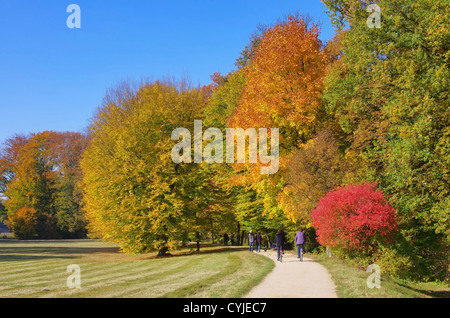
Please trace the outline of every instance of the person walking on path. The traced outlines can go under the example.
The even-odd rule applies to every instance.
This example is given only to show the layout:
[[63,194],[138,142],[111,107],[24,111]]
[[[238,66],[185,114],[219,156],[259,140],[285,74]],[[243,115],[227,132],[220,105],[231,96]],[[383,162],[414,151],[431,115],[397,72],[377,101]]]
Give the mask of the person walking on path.
[[262,238],[259,232],[256,232],[255,240],[256,244],[256,248],[257,252],[261,252],[260,251],[262,240]]
[[296,234],[295,239],[295,243],[297,247],[297,258],[300,258],[300,251],[302,247],[304,252],[304,244],[306,243],[306,239],[304,231],[303,233],[301,227],[298,232]]
[[249,248],[249,252],[253,252],[255,237],[252,230],[250,230],[248,237]]
[[280,256],[283,249],[285,238],[284,234],[281,229],[279,229],[275,237],[275,242],[274,242],[276,246],[277,250],[277,262],[280,258]]

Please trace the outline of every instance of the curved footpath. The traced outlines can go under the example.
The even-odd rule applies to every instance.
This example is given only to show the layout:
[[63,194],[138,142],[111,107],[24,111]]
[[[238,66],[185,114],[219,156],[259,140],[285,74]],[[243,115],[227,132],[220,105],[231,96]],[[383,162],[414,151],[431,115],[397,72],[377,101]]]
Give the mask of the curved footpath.
[[245,297],[248,298],[337,298],[336,287],[327,269],[322,265],[309,258],[305,257],[301,263],[296,255],[286,253],[283,257],[283,263],[276,260],[276,251],[271,250],[266,252],[261,252],[261,254],[272,259],[276,265],[272,272],[267,275],[260,284],[254,287]]

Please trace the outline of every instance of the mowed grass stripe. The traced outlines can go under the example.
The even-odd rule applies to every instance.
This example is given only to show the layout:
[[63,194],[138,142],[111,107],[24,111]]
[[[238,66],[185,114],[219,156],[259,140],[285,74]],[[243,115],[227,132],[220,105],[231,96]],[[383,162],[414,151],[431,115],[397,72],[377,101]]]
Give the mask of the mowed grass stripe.
[[186,263],[184,261],[179,263],[170,263],[162,267],[155,266],[155,264],[148,264],[148,266],[141,266],[138,270],[128,271],[122,271],[113,276],[108,274],[101,280],[96,280],[95,282],[89,281],[83,284],[78,296],[79,297],[112,297],[107,293],[118,289],[116,288],[124,288],[132,282],[138,282],[148,276],[160,276],[164,274],[164,272],[180,268]]
[[[150,269],[156,265],[143,261],[126,261],[128,262],[112,263],[106,263],[88,264],[80,265],[81,273],[81,291],[84,291],[90,288],[103,287],[115,281],[120,280],[127,275],[131,275],[147,269],[152,270]],[[63,272],[58,274],[58,281],[49,286],[50,292],[43,293],[40,291],[34,291],[33,293],[29,293],[28,297],[52,297],[56,295],[59,297],[63,297],[67,294],[72,294],[75,292],[80,291],[80,289],[69,289],[66,284],[66,281],[70,274],[66,273],[64,268]]]
[[219,279],[214,282],[210,282],[207,288],[203,288],[196,291],[191,297],[200,298],[237,298],[241,297],[251,290],[251,288],[261,282],[262,280],[275,266],[274,262],[269,258],[262,256],[257,253],[240,252],[235,255],[240,256],[241,264],[238,270],[226,276],[222,279]]
[[194,295],[203,289],[206,288],[219,280],[226,279],[226,276],[230,275],[236,272],[241,267],[242,261],[239,256],[230,254],[227,259],[228,263],[225,265],[221,271],[211,276],[204,278],[200,280],[167,293],[161,296],[167,298],[182,297],[180,298],[192,296]]
[[118,281],[112,282],[109,286],[102,288],[98,288],[95,290],[89,290],[85,293],[90,297],[106,297],[110,298],[115,297],[137,297],[134,295],[144,291],[153,297],[157,297],[158,294],[163,294],[164,292],[158,291],[162,288],[167,289],[171,282],[181,277],[186,276],[186,268],[196,267],[202,260],[201,258],[179,260],[170,264],[168,264],[156,271],[148,272],[142,271],[145,272],[137,276],[124,276],[122,281]]
[[57,297],[82,297],[111,297],[107,293],[108,289],[117,290],[119,284],[127,285],[131,281],[137,281],[150,275],[160,276],[164,272],[174,267],[177,268],[183,266],[188,260],[180,262],[175,262],[168,260],[154,260],[127,262],[127,266],[117,264],[112,267],[110,266],[97,269],[103,274],[98,276],[98,273],[89,272],[89,270],[81,268],[81,289],[69,289],[65,286],[59,288],[49,293],[42,293],[38,292],[39,295],[29,295],[32,297]]
[[[173,290],[181,288],[204,279],[219,272],[218,264],[212,264],[211,259],[211,255],[198,256],[199,262],[190,264],[179,272],[174,273],[170,276],[158,278],[158,281],[152,282],[152,285],[147,284],[138,289],[130,293],[127,297],[134,297],[138,298],[149,297],[160,297]],[[220,259],[220,255],[213,255],[215,256]]]
[[[68,264],[69,265],[74,263],[68,263],[67,260],[61,260],[57,263],[53,263],[49,264],[43,261],[38,267],[35,265],[29,267],[23,268],[19,271],[14,274],[1,275],[2,279],[0,286],[6,283],[13,282],[17,285],[17,283],[22,284],[23,280],[29,283],[45,280],[48,281],[63,276],[66,278],[70,275],[66,272]],[[86,266],[82,264],[79,266],[82,268],[89,266],[94,272],[92,275],[96,276],[95,269],[98,268],[98,270],[104,270],[110,267],[115,267],[118,265],[115,263],[104,263],[106,264],[98,263],[93,263]],[[134,266],[138,264],[129,263]]]
[[50,275],[58,272],[65,271],[68,264],[64,261],[60,261],[59,263],[45,264],[41,264],[39,267],[34,265],[34,266],[27,267],[13,273],[10,272],[6,274],[0,273],[3,281],[19,280],[33,278],[37,278],[45,276],[48,274]]
[[[37,269],[33,267],[28,268],[28,271],[8,278],[2,281],[1,285],[9,284],[11,286],[2,286],[0,296],[3,296],[4,293],[9,293],[14,292],[14,294],[19,292],[15,289],[21,286],[24,287],[29,287],[35,285],[41,287],[43,283],[50,290],[67,288],[66,283],[67,277],[71,274],[66,271],[68,265],[73,264],[66,261],[60,261],[60,264],[54,264],[49,268],[44,262],[40,265],[44,269]],[[110,278],[116,272],[118,276],[122,272],[127,270],[131,267],[138,267],[142,264],[138,262],[127,261],[129,262],[113,263],[92,263],[80,264],[81,274],[82,278],[85,282],[94,281],[100,281],[105,278],[99,274],[107,272]],[[20,294],[31,294],[40,293],[42,290],[31,289],[20,291]]]
[[0,290],[0,296],[9,296],[13,293],[17,293],[17,288],[30,287],[30,286],[37,287],[43,285],[47,285],[52,284],[57,276],[57,274],[63,271],[65,272],[66,268],[62,264],[56,265],[54,263],[52,267],[42,269],[38,269],[34,267],[28,268],[30,269],[19,274],[6,276],[1,275]]
[[[29,261],[0,262],[1,267],[0,270],[0,275],[13,275],[17,273],[19,274],[30,270],[30,268],[40,268],[44,264],[47,266],[52,266],[56,264],[67,263],[69,259],[63,258],[62,259],[52,260],[53,261],[47,260],[33,261],[27,262]],[[77,263],[77,259],[73,259],[73,263]]]

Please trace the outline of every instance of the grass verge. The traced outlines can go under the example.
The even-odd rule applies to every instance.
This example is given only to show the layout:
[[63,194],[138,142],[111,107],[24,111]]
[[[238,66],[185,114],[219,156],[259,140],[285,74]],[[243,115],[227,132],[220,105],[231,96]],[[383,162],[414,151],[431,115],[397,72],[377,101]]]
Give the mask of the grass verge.
[[450,287],[442,283],[433,283],[415,282],[394,278],[381,274],[381,279],[380,288],[369,288],[367,285],[367,280],[371,274],[356,268],[348,263],[335,257],[330,258],[325,255],[307,255],[326,267],[329,271],[337,287],[337,293],[339,298],[442,298],[450,298]]

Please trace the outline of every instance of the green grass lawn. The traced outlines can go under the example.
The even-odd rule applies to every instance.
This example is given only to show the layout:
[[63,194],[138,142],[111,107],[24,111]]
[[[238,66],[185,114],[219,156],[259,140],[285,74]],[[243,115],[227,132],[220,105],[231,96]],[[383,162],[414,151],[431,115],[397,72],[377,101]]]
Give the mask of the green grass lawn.
[[[0,240],[0,297],[99,297],[103,298],[118,297],[200,297],[241,297],[260,281],[274,266],[273,262],[268,258],[237,248],[212,247],[204,248],[197,254],[188,249],[174,252],[172,256],[156,259],[155,254],[135,255],[120,254],[117,247],[93,240],[22,241],[9,240]],[[78,264],[81,270],[81,289],[67,288],[67,278],[72,274],[66,272],[67,265]]]
[[329,271],[337,287],[338,297],[343,298],[431,298],[450,297],[450,287],[442,283],[432,283],[414,282],[406,280],[397,279],[381,274],[381,279],[380,288],[371,288],[367,287],[367,280],[371,273],[358,269],[346,262],[335,257],[329,258],[325,255],[308,255],[325,266]]

